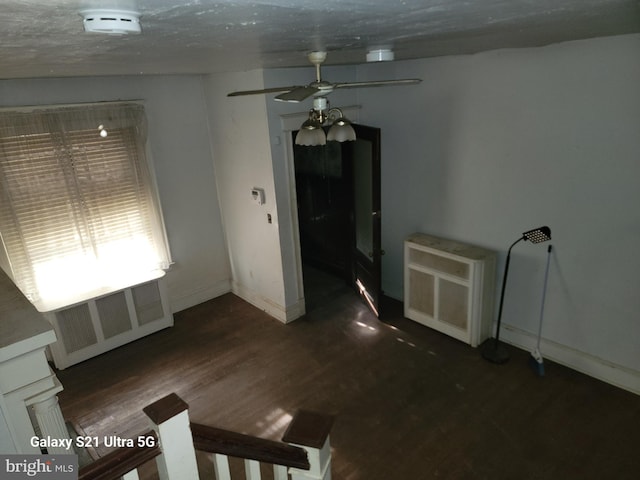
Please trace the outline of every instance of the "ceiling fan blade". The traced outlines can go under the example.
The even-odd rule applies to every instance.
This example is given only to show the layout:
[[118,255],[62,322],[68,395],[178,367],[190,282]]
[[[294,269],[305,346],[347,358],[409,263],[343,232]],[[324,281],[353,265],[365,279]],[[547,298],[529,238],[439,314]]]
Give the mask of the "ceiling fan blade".
[[242,96],[246,95],[263,94],[283,92],[287,92],[299,88],[303,88],[305,87],[293,86],[286,87],[276,87],[258,90],[252,90],[232,92],[226,95],[229,97]]
[[336,83],[333,88],[349,88],[372,87],[378,86],[401,85],[406,85],[417,84],[421,82],[421,79],[398,79],[394,80],[384,80],[372,81],[354,82]]
[[296,87],[290,91],[281,94],[276,96],[275,99],[276,101],[289,102],[297,103],[302,101],[311,96],[320,90],[318,88],[310,86],[306,86],[302,87]]

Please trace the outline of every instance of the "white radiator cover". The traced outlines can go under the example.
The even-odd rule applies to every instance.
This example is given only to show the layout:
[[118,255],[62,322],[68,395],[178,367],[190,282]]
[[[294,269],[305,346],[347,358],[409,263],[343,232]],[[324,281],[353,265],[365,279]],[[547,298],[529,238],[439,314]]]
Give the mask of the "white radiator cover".
[[58,340],[49,346],[50,352],[56,367],[62,369],[173,325],[173,316],[170,312],[165,284],[161,278],[100,297],[63,309],[43,314],[53,326]]
[[417,322],[442,332],[476,347],[491,335],[495,286],[496,252],[475,246],[420,233],[409,235],[405,242],[404,303],[404,316]]

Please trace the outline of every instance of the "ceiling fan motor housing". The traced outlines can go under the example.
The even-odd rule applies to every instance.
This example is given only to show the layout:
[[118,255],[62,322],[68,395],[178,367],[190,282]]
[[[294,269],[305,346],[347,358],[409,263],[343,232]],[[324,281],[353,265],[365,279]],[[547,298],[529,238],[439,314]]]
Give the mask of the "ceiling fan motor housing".
[[325,111],[328,107],[328,99],[325,97],[317,96],[319,97],[314,97],[313,102],[313,106],[314,110],[321,111]]
[[313,51],[308,54],[308,59],[311,64],[315,65],[319,65],[323,63],[326,59],[327,55],[327,51]]

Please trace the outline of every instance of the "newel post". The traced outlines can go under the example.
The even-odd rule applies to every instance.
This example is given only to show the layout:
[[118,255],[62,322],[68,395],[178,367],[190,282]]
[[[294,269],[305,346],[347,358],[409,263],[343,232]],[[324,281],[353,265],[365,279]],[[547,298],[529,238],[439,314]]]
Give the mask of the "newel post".
[[156,459],[160,480],[199,479],[195,452],[188,413],[188,406],[177,394],[173,393],[142,409],[145,414],[149,417],[156,432],[162,452]]
[[[40,395],[30,399],[29,402],[33,402],[33,409],[42,437],[49,437],[59,439],[69,439],[69,434],[59,404],[57,396],[45,392],[44,395]],[[68,449],[64,447],[47,447],[48,454],[70,454],[74,453],[73,446]]]
[[294,416],[282,439],[284,442],[306,449],[310,466],[309,471],[290,467],[289,471],[292,480],[331,480],[331,453],[329,435],[333,422],[333,417],[315,412],[300,410]]

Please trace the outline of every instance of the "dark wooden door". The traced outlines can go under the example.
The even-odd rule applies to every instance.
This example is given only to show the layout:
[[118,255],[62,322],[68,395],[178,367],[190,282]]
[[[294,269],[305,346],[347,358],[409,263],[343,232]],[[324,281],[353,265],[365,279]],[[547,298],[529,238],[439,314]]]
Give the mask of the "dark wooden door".
[[381,257],[384,253],[381,244],[381,187],[380,164],[380,129],[359,125],[354,125],[357,137],[356,142],[345,142],[345,148],[349,149],[348,157],[352,167],[352,190],[353,198],[352,225],[352,281],[362,298],[375,314],[379,317],[381,289]]
[[380,129],[359,125],[354,125],[358,139],[353,142],[329,142],[324,146],[310,147],[294,146],[296,190],[302,259],[304,264],[309,264],[340,277],[347,283],[352,285],[375,314],[379,315],[379,300],[381,289],[381,224],[380,209],[381,205],[380,184]]

